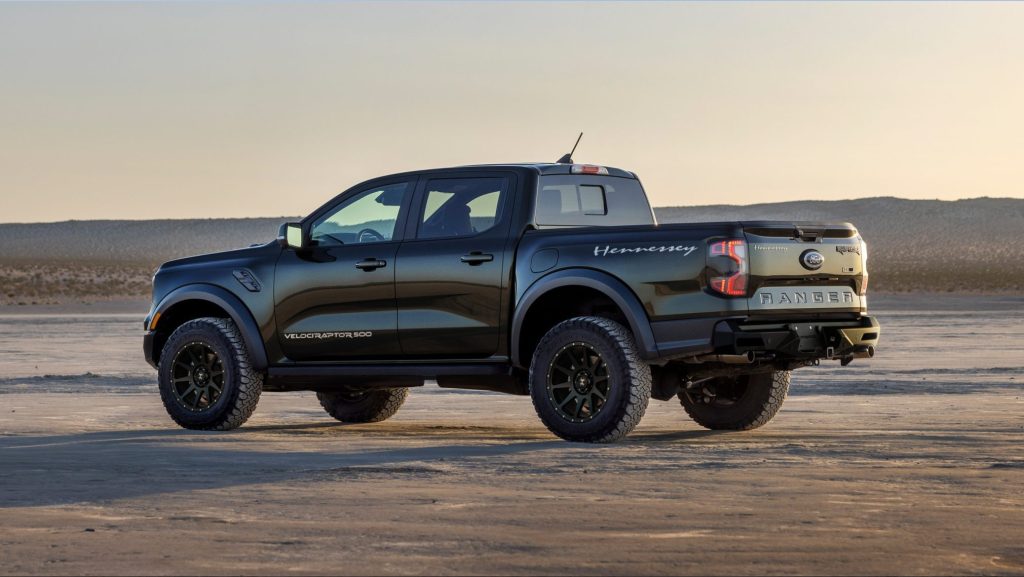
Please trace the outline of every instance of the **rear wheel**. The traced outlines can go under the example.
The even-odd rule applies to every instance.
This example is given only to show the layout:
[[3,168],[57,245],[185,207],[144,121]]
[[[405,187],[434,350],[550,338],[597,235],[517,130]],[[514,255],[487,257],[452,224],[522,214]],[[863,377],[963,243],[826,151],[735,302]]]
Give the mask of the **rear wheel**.
[[790,381],[790,371],[774,371],[734,377],[721,377],[700,383],[692,388],[680,390],[679,395],[682,406],[690,417],[703,427],[714,430],[751,430],[767,424],[779,411],[788,392]]
[[395,388],[391,389],[366,390],[364,391],[354,390],[323,392],[316,393],[318,400],[327,413],[339,421],[347,423],[363,423],[378,422],[388,419],[396,413],[407,398],[409,388]]
[[622,439],[638,425],[649,403],[652,385],[650,368],[640,357],[631,333],[619,323],[600,317],[577,317],[558,324],[543,337],[533,356],[530,372],[530,392],[536,411],[549,430],[565,440],[606,443]]

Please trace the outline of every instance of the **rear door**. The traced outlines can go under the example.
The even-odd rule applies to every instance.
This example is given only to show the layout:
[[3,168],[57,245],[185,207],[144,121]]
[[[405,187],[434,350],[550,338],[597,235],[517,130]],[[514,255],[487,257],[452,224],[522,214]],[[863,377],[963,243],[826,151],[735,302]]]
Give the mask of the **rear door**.
[[855,228],[848,224],[822,224],[775,222],[742,223],[749,254],[750,291],[749,308],[750,314],[763,314],[803,312],[866,312],[866,248]]
[[485,358],[496,354],[499,346],[502,320],[502,301],[509,275],[506,258],[515,174],[501,172],[466,173],[423,177],[410,213],[407,237],[398,250],[396,280],[399,337],[403,355],[425,358]]

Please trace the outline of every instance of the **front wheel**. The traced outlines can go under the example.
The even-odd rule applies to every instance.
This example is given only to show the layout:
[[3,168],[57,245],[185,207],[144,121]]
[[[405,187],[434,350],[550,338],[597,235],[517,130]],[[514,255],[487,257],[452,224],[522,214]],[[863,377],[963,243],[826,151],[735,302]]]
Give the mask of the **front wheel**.
[[751,430],[767,424],[779,411],[788,392],[790,381],[790,371],[774,371],[731,377],[720,377],[696,384],[693,388],[681,390],[678,395],[684,409],[693,420],[703,427],[714,430]]
[[184,323],[173,332],[162,349],[158,373],[158,381],[161,398],[169,416],[183,428],[203,430],[229,430],[241,426],[254,412],[262,390],[263,375],[253,368],[239,329],[231,320],[211,317],[197,319]]
[[641,359],[632,334],[621,324],[605,318],[588,316],[570,319],[555,326],[541,340],[533,356],[530,371],[530,392],[536,411],[547,428],[560,437],[569,441],[607,443],[622,439],[638,425],[649,403],[652,385],[650,367]]

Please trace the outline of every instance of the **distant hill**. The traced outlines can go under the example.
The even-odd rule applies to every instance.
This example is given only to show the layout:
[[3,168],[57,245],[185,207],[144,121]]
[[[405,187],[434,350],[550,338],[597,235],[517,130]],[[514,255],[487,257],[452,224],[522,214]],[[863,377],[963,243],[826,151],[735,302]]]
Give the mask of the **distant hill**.
[[276,237],[280,224],[299,219],[282,217],[278,218],[148,220],[98,220],[24,224],[0,224],[0,262],[82,261],[91,263],[156,265],[164,261],[185,256],[247,246],[272,240]]
[[[726,205],[655,208],[660,223],[735,220],[775,220],[848,221],[855,224],[869,243],[872,291],[1024,292],[1024,200],[983,198],[957,201],[908,200],[886,197],[839,201],[802,201],[741,206]],[[53,302],[73,299],[147,295],[150,273],[160,262],[189,255],[241,247],[273,240],[280,224],[295,218],[124,221],[76,221],[36,224],[0,224],[0,302]]]

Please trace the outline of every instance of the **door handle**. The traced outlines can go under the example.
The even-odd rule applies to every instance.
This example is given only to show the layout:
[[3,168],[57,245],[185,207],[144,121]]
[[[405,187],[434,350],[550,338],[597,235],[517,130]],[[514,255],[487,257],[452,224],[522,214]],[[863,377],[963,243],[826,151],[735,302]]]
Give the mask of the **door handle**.
[[363,260],[356,263],[355,267],[364,271],[370,271],[378,269],[386,266],[386,261],[374,258],[368,258]]
[[491,262],[494,258],[492,254],[485,254],[478,251],[474,251],[466,255],[465,255],[460,258],[461,262],[465,263],[471,266],[476,266],[486,262]]

